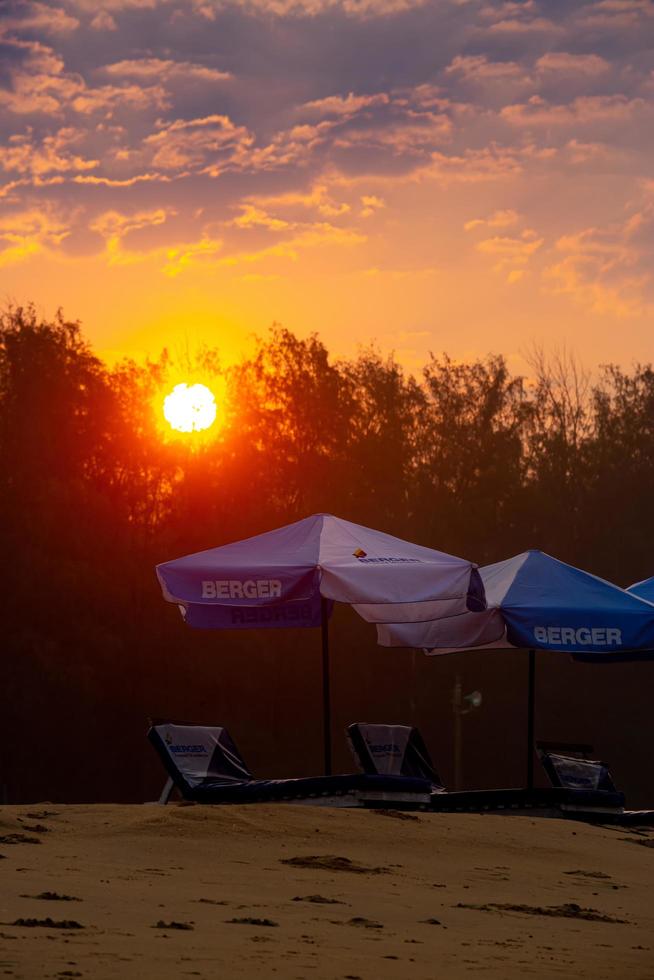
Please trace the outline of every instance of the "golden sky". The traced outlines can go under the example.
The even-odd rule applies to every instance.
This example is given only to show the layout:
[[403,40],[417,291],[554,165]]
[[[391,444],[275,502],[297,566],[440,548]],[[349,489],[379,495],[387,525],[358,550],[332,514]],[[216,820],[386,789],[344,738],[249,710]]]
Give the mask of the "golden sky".
[[654,3],[650,0],[184,0],[7,0],[0,23],[0,298],[18,303],[34,300],[48,316],[60,305],[69,317],[80,319],[97,352],[110,359],[211,344],[229,361],[248,349],[250,336],[276,321],[301,334],[318,331],[334,354],[351,354],[371,340],[417,369],[431,350],[461,358],[502,351],[518,370],[532,345],[575,350],[587,364],[651,360],[654,300]]

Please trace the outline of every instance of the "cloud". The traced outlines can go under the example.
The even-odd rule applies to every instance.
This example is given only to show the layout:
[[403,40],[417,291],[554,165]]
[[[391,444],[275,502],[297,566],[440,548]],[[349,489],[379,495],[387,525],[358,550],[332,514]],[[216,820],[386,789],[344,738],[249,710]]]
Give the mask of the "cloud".
[[114,17],[106,10],[102,8],[89,23],[91,28],[96,31],[109,31],[113,32],[118,30],[118,26]]
[[466,80],[481,84],[499,82],[503,83],[508,82],[524,85],[532,83],[524,67],[513,61],[490,61],[484,54],[479,55],[457,55],[445,70],[445,74],[459,77]]
[[264,228],[275,231],[278,231],[289,227],[289,222],[271,215],[262,209],[247,203],[240,205],[241,213],[229,223],[235,227],[242,228]]
[[72,182],[77,184],[101,187],[116,188],[120,189],[132,187],[138,184],[145,183],[167,183],[171,182],[171,178],[167,175],[155,173],[144,173],[125,178],[111,178],[94,175],[77,175],[72,178]]
[[[162,225],[176,212],[162,208],[158,208],[150,211],[139,211],[127,214],[116,211],[107,211],[101,214],[89,225],[90,229],[100,235],[105,241],[105,254],[109,265],[123,265],[132,264],[150,257],[152,250],[141,252],[124,248],[123,241],[132,232]],[[154,250],[158,255],[161,251],[161,247]]]
[[107,85],[94,88],[85,88],[71,100],[71,105],[74,111],[86,115],[97,113],[103,113],[106,117],[111,118],[117,109],[123,108],[131,110],[142,111],[152,108],[164,110],[169,107],[169,99],[166,91],[161,85],[143,86],[134,83],[120,86]]
[[540,17],[532,18],[513,18],[501,19],[484,29],[489,35],[499,35],[521,37],[528,35],[538,35],[554,37],[565,33],[563,26],[549,19]]
[[37,0],[28,0],[13,3],[9,0],[2,20],[0,24],[0,32],[42,32],[46,34],[68,34],[76,30],[80,23],[78,19],[67,13],[64,9],[48,5]]
[[511,284],[519,281],[527,265],[536,252],[544,245],[544,239],[538,237],[536,232],[532,229],[525,229],[519,237],[495,236],[477,242],[475,246],[476,250],[495,259],[493,270],[497,272],[506,274],[506,281]]
[[17,115],[43,114],[53,116],[62,116],[66,110],[85,115],[99,111],[110,117],[119,108],[126,107],[132,110],[143,110],[147,108],[165,109],[168,105],[166,91],[159,85],[144,86],[135,84],[119,86],[108,85],[97,87],[88,86],[80,73],[66,71],[63,59],[50,47],[39,42],[14,39],[0,39],[0,44],[11,57],[8,70],[10,87],[0,91],[0,105]]
[[165,171],[189,169],[217,177],[227,169],[244,165],[248,158],[254,139],[252,135],[245,127],[236,125],[225,115],[211,115],[189,120],[178,119],[160,126],[159,131],[144,138],[144,146],[152,155],[152,165]]
[[646,108],[646,102],[641,98],[630,99],[621,94],[585,96],[578,97],[568,104],[552,104],[539,96],[533,96],[526,104],[517,104],[504,107],[500,113],[502,119],[514,126],[578,126],[601,122],[617,123],[630,120]]
[[[218,256],[224,245],[206,233],[196,244],[180,246],[168,250],[167,261],[163,271],[169,276],[176,276],[187,269],[198,265],[207,268],[220,268],[233,269],[269,261],[297,262],[304,250],[320,248],[347,248],[365,243],[367,237],[354,229],[338,227],[326,222],[317,222],[293,229],[293,234],[270,245],[251,251],[234,251]],[[269,269],[262,274],[269,275]]]
[[58,114],[63,104],[83,90],[84,82],[80,76],[66,72],[63,60],[53,49],[39,42],[0,38],[0,53],[3,47],[9,86],[0,90],[0,105],[18,115],[35,113]]
[[390,17],[425,5],[428,0],[193,0],[193,8],[205,19],[213,20],[219,11],[231,7],[239,8],[251,12],[263,13],[269,16],[289,18],[316,17],[330,12],[341,13],[347,16],[361,20]]
[[351,92],[346,96],[334,95],[305,103],[299,107],[299,112],[304,116],[323,118],[331,116],[342,117],[351,117],[359,113],[363,110],[389,105],[391,98],[387,93],[382,92],[369,95],[356,95]]
[[359,213],[361,217],[369,217],[376,213],[377,211],[386,207],[385,201],[381,198],[374,195],[362,195],[360,199],[362,207]]
[[549,52],[537,59],[535,66],[538,71],[542,73],[567,74],[565,75],[580,74],[587,77],[595,77],[603,74],[610,70],[610,63],[602,57],[596,54],[574,54],[567,52]]
[[222,240],[204,237],[197,242],[181,245],[168,249],[166,253],[166,262],[162,271],[169,277],[175,277],[188,268],[192,266],[209,264],[215,267],[215,261],[223,246]]
[[231,79],[233,77],[230,73],[190,62],[156,58],[147,58],[122,60],[105,66],[103,70],[107,75],[125,78],[168,80],[173,78],[205,82],[219,82]]
[[577,14],[576,22],[579,27],[586,30],[590,29],[595,31],[606,32],[626,31],[631,32],[647,25],[654,16],[654,7],[649,0],[600,0],[600,2],[584,5]]
[[520,216],[515,210],[509,209],[495,211],[488,218],[478,218],[467,221],[464,225],[464,230],[470,231],[480,228],[484,228],[499,229],[513,226],[518,223]]
[[431,154],[431,160],[427,165],[419,169],[415,175],[417,179],[427,178],[432,179],[443,185],[456,184],[473,184],[499,180],[506,180],[518,177],[524,171],[525,161],[530,151],[530,147],[520,148],[502,147],[493,143],[480,149],[467,148],[460,154],[446,154],[437,151]]
[[654,278],[652,271],[654,264],[654,203],[647,200],[639,210],[634,210],[624,221],[589,227],[560,237],[555,244],[560,258],[548,266],[544,273],[544,280],[553,293],[569,295],[577,305],[584,307],[594,313],[622,318],[654,311]]
[[58,247],[71,230],[66,223],[52,214],[49,210],[36,207],[0,217],[0,268],[22,262],[48,249]]
[[100,164],[98,159],[88,159],[72,150],[75,145],[80,143],[84,136],[83,132],[71,127],[59,129],[54,135],[44,137],[40,142],[35,142],[33,133],[17,134],[10,137],[5,146],[0,146],[0,167],[6,172],[15,172],[23,175],[40,176],[51,173],[79,172],[95,168]]
[[348,213],[351,209],[347,202],[334,200],[327,183],[320,182],[315,184],[308,191],[290,191],[279,194],[265,195],[252,195],[249,200],[264,207],[282,209],[288,214],[295,215],[305,210],[314,211],[321,216],[333,218]]
[[454,129],[453,117],[462,108],[435,94],[433,87],[422,85],[414,88],[402,87],[391,91],[364,94],[334,95],[304,103],[297,107],[295,115],[303,120],[288,129],[277,132],[267,145],[253,150],[251,160],[254,169],[269,170],[308,165],[321,157],[323,170],[328,162],[338,169],[351,172],[366,167],[371,174],[401,169],[410,170],[426,162],[434,148],[450,142]]

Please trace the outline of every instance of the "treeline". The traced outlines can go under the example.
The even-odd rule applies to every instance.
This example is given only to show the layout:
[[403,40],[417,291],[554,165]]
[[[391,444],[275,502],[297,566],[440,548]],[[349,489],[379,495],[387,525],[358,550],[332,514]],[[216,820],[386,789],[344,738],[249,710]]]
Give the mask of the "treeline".
[[[266,530],[324,510],[484,564],[535,546],[623,585],[654,573],[654,372],[651,366],[603,367],[592,381],[572,358],[533,354],[528,378],[512,374],[501,354],[463,363],[432,354],[419,377],[409,375],[395,359],[370,347],[352,359],[333,359],[319,337],[300,338],[278,326],[256,342],[252,356],[224,368],[218,350],[202,350],[185,364],[174,363],[165,351],[157,360],[106,365],[93,354],[78,324],[60,314],[46,322],[29,306],[8,309],[0,319],[0,520],[3,545],[3,730],[0,782],[7,797],[56,795],[55,784],[70,798],[139,798],[152,775],[144,761],[135,776],[126,774],[119,759],[147,713],[162,707],[196,716],[237,715],[234,698],[245,696],[242,656],[258,658],[262,669],[279,670],[285,643],[292,645],[290,685],[313,684],[300,653],[307,637],[222,635],[218,655],[216,636],[188,633],[161,600],[153,573],[154,563]],[[220,425],[202,438],[172,435],[160,416],[162,395],[178,380],[202,380],[218,393]],[[286,720],[278,702],[259,708],[250,703],[252,740],[266,725],[276,731]],[[206,670],[222,675],[221,710],[206,699]],[[341,644],[373,645],[373,638],[349,620]],[[92,757],[109,740],[121,749],[103,751],[101,773]]]

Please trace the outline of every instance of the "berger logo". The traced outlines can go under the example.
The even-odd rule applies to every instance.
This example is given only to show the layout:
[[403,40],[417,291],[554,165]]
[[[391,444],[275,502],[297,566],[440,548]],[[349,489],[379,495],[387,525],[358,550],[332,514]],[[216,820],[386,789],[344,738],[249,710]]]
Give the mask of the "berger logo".
[[368,747],[373,755],[385,754],[386,755],[401,755],[401,748],[395,743],[373,744],[368,743]]
[[358,548],[353,552],[353,556],[359,558],[359,559],[364,558],[368,555],[367,554],[363,549],[359,548]]
[[620,629],[608,627],[578,627],[537,626],[533,629],[536,642],[556,646],[602,646],[609,647],[622,645],[622,633]]
[[202,580],[201,585],[201,599],[268,599],[281,598],[282,592],[282,584],[280,580],[274,579],[263,579],[259,580]]
[[190,756],[204,756],[208,755],[208,750],[203,744],[183,744],[177,745],[169,744],[169,751],[175,755]]

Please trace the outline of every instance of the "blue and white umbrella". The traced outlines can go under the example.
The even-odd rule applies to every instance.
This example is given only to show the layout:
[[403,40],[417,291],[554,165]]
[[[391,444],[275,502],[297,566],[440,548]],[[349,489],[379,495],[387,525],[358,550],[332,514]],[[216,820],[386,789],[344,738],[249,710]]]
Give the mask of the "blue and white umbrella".
[[[540,649],[570,653],[579,659],[632,659],[654,649],[654,608],[633,594],[607,581],[536,550],[530,550],[509,559],[479,568],[487,603],[486,611],[473,617],[462,615],[444,631],[441,623],[412,623],[380,626],[380,641],[383,645],[420,647],[430,654],[448,653],[458,649],[481,649],[504,648]],[[458,629],[456,642],[450,642]]]
[[327,624],[334,600],[350,604],[367,621],[377,624],[426,622],[457,618],[463,614],[478,615],[485,607],[484,590],[475,564],[326,514],[319,514],[263,534],[161,564],[156,569],[165,600],[177,604],[188,626],[215,629],[322,627],[325,766],[330,771],[330,730],[328,640]]
[[531,550],[506,560],[480,568],[488,609],[473,616],[463,613],[444,630],[440,622],[389,624],[378,627],[379,642],[388,646],[407,646],[424,649],[429,656],[461,650],[524,649],[529,651],[528,757],[528,786],[533,782],[533,748],[535,665],[534,651],[538,649],[569,653],[579,660],[610,662],[651,659],[654,648],[654,606],[610,582],[560,561],[538,550]]
[[652,577],[636,583],[628,587],[627,591],[643,600],[654,603],[654,577]]

